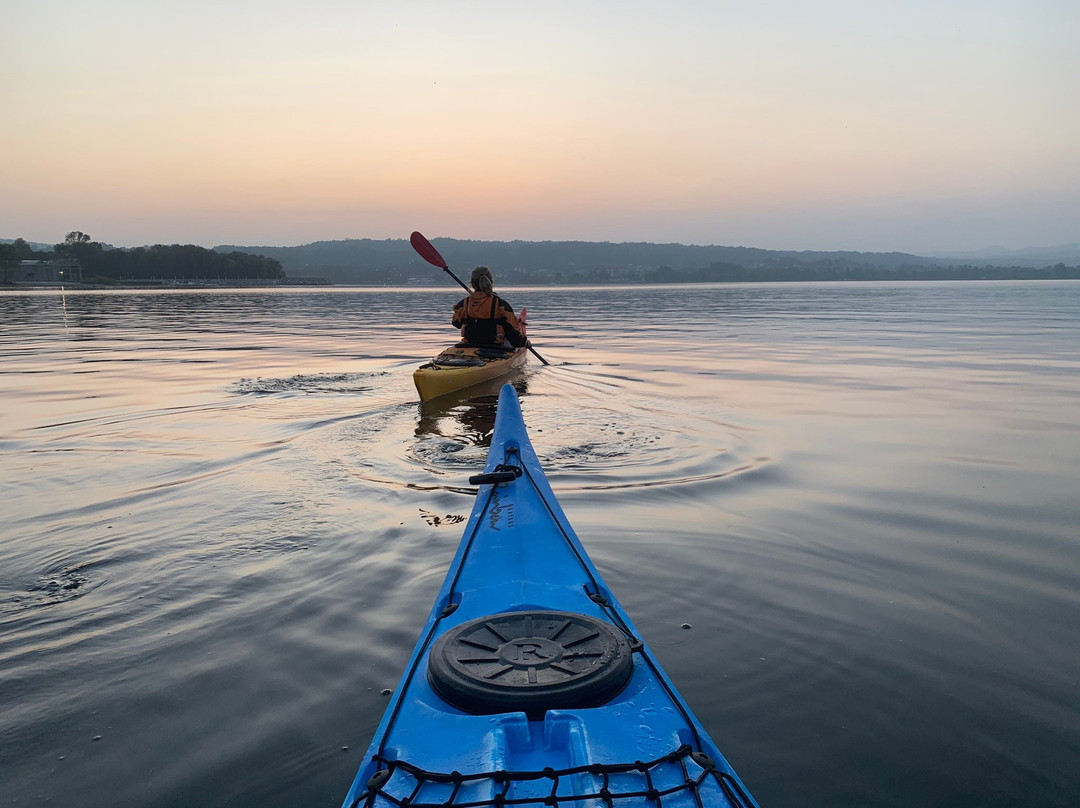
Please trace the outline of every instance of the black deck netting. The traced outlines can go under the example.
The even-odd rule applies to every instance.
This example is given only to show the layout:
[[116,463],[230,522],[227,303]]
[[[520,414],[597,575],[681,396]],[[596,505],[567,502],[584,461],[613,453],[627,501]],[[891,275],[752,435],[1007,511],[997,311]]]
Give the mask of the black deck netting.
[[712,758],[685,745],[667,755],[652,761],[614,764],[595,764],[557,770],[550,768],[539,771],[497,771],[472,774],[430,772],[408,763],[375,756],[380,768],[369,780],[363,793],[352,802],[351,808],[385,806],[404,808],[475,808],[521,806],[553,806],[591,800],[613,808],[618,805],[628,808],[633,800],[663,808],[666,797],[670,804],[678,794],[680,805],[687,805],[687,795],[697,808],[717,808],[720,795],[734,808],[749,808],[753,805],[734,776],[717,768]]

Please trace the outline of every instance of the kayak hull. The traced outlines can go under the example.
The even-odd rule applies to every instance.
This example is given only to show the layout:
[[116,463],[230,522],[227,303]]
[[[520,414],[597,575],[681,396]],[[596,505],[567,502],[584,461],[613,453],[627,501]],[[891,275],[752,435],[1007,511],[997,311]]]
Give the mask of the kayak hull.
[[424,402],[468,388],[481,383],[500,378],[524,366],[527,360],[527,349],[523,347],[515,349],[504,357],[479,356],[476,348],[452,346],[429,362],[414,370],[413,380],[421,401]]
[[679,808],[749,808],[757,805],[697,720],[602,579],[556,501],[529,440],[515,391],[509,384],[501,389],[491,450],[483,474],[470,481],[480,485],[476,503],[430,615],[345,800],[346,808],[524,805],[602,808],[606,805]]

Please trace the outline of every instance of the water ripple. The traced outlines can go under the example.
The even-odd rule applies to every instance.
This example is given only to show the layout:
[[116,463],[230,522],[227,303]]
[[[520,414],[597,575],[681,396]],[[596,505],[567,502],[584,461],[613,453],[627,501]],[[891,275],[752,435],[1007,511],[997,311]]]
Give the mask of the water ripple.
[[[797,794],[841,805],[1073,804],[1080,740],[1074,704],[1080,579],[1075,488],[1080,284],[734,285],[686,288],[514,290],[513,300],[536,310],[533,337],[554,366],[531,363],[515,382],[537,451],[577,533],[683,693],[763,804],[785,805]],[[445,291],[329,290],[323,291],[68,295],[63,313],[55,296],[1,294],[4,415],[0,428],[0,485],[9,508],[0,524],[0,753],[9,802],[59,801],[76,792],[85,804],[331,805],[346,789],[437,591],[476,492],[466,481],[486,459],[498,385],[427,406],[417,404],[411,369],[447,340]]]

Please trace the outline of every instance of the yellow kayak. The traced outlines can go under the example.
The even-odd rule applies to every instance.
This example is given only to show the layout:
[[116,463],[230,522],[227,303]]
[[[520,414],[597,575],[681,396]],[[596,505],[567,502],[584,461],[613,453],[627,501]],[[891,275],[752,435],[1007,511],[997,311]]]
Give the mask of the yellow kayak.
[[[528,345],[515,348],[504,342],[505,347],[468,345],[464,342],[450,347],[414,371],[413,379],[422,403],[488,381],[499,378],[523,366],[527,359]],[[523,307],[518,317],[520,331],[524,336],[527,326],[527,310]]]
[[414,371],[413,380],[422,402],[500,377],[523,366],[527,359],[527,347],[521,347],[505,351],[497,348],[462,346],[455,345],[443,351],[437,356]]

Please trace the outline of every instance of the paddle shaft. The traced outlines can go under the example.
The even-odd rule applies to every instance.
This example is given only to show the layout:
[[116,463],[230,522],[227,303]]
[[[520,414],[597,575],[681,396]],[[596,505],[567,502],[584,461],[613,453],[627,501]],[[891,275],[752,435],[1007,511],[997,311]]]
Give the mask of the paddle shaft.
[[[420,232],[413,232],[410,237],[410,243],[419,255],[428,262],[442,269],[461,286],[467,292],[471,292],[470,287],[451,271],[442,256]],[[531,345],[527,345],[529,351],[545,365],[551,364],[534,349]]]
[[471,292],[469,286],[453,273],[449,268],[444,266],[443,270],[461,286],[467,292]]

